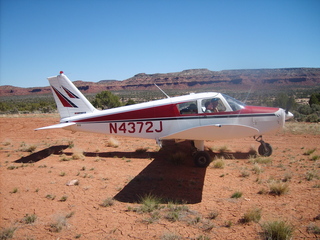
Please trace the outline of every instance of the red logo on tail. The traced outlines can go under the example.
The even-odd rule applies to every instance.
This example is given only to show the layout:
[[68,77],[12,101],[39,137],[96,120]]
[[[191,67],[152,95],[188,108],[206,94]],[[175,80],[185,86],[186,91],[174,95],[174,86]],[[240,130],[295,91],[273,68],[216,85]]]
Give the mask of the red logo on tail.
[[[52,86],[51,86],[57,96],[64,107],[66,107],[79,108],[65,96],[55,88]],[[77,97],[72,97],[75,98],[79,98]]]

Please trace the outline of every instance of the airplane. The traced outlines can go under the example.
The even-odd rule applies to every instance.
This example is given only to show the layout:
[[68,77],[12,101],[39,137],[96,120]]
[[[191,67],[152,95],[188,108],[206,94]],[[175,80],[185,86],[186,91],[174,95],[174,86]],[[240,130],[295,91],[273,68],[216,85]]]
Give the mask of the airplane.
[[90,132],[140,138],[155,139],[161,148],[163,140],[191,140],[195,149],[193,156],[195,165],[199,167],[207,167],[211,161],[210,155],[204,148],[204,140],[221,140],[237,138],[252,137],[261,144],[257,150],[261,156],[269,156],[273,153],[271,145],[263,140],[262,135],[274,133],[283,128],[285,121],[293,117],[292,113],[281,108],[254,106],[249,106],[227,95],[216,92],[194,93],[182,96],[168,97],[163,99],[103,110],[99,110],[94,107],[61,70],[59,75],[48,78],[61,119],[59,124],[38,128],[34,130],[61,129],[73,131]]

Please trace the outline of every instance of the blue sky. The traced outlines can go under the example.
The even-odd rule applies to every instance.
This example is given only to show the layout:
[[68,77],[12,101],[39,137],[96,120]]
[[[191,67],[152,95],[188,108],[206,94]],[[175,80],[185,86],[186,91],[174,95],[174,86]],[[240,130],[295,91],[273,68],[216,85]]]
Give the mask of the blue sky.
[[98,81],[108,79],[124,80],[142,72],[147,74],[177,72],[187,69],[204,68],[215,71],[231,69],[277,68],[304,67],[320,67],[320,0],[269,0],[263,1],[253,0],[135,0],[1,0],[0,24],[1,32],[0,85],[10,85],[22,87],[48,86],[47,77],[57,75],[61,69],[71,80]]

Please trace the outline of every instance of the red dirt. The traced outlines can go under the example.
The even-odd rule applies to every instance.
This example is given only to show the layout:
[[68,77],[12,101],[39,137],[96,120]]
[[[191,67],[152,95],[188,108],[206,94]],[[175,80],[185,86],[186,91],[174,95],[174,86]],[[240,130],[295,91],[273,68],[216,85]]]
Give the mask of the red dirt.
[[[320,160],[310,160],[312,156],[319,156],[320,135],[280,133],[265,138],[273,147],[273,153],[270,164],[259,164],[263,171],[259,175],[253,171],[254,165],[247,157],[251,145],[257,149],[259,144],[250,138],[218,142],[206,142],[206,146],[214,149],[212,156],[217,155],[220,147],[227,146],[230,151],[224,156],[233,158],[224,160],[225,165],[222,169],[212,167],[216,160],[207,168],[195,168],[192,162],[189,142],[174,144],[160,150],[153,140],[114,137],[119,143],[119,147],[109,147],[110,137],[96,134],[76,133],[60,130],[36,131],[32,129],[57,123],[59,118],[50,116],[42,117],[0,117],[0,228],[16,227],[13,239],[173,239],[169,236],[179,236],[183,239],[230,239],[261,239],[262,224],[274,220],[282,220],[294,226],[294,239],[314,239],[320,236],[308,231],[308,225],[320,226],[320,221],[315,219],[320,213]],[[163,198],[163,206],[152,214],[137,211],[141,205],[137,203],[141,197],[149,193]],[[272,180],[282,180],[287,177],[289,190],[286,194],[278,196],[267,193]],[[169,201],[182,202],[185,210],[177,221],[170,219],[167,205]],[[255,207],[262,209],[260,222],[240,223],[245,212]],[[170,159],[179,150],[187,154],[182,164],[174,165]],[[27,215],[36,214],[37,220],[29,225],[22,220]],[[114,205],[107,207],[99,206],[107,198],[114,198]],[[61,231],[55,232],[51,225],[58,222],[63,223]],[[79,186],[66,186],[67,181],[79,179]],[[210,220],[207,216],[215,210],[219,213],[216,219]],[[235,191],[240,191],[244,194],[238,199],[230,197]],[[30,146],[36,146],[35,152],[30,153],[23,151]],[[83,159],[69,160],[73,156],[82,154],[86,155]],[[304,155],[306,150],[318,148],[312,155]],[[306,179],[307,173],[314,173],[312,181]],[[147,152],[135,152],[140,148],[148,148]],[[264,188],[265,194],[257,194]],[[67,197],[66,201],[61,201],[63,195]],[[73,148],[67,148],[72,142]]]

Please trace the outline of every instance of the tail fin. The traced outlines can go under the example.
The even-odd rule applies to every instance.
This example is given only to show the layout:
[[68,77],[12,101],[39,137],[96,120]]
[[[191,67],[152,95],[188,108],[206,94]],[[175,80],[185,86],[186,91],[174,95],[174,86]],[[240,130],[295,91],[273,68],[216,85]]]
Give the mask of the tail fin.
[[60,75],[53,77],[48,78],[54,97],[61,119],[63,118],[70,117],[74,116],[78,114],[91,113],[97,111],[92,105],[84,96],[67,77],[61,70]]

